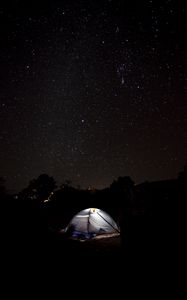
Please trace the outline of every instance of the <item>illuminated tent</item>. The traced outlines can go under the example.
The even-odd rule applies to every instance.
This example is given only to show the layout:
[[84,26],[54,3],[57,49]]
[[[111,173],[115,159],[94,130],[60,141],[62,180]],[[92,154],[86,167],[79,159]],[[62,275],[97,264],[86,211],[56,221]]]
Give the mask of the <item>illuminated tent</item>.
[[99,209],[93,208],[89,208],[84,210],[83,210],[76,214],[72,219],[66,229],[66,233],[67,233],[72,237],[81,238],[85,239],[93,237],[100,234],[119,233],[119,229],[117,225],[110,215],[107,213]]

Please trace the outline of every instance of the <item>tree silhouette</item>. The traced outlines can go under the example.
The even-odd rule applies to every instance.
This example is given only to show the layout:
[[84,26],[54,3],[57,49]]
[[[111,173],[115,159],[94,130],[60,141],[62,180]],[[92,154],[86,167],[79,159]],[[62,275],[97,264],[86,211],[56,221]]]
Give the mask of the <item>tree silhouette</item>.
[[49,197],[50,195],[54,190],[57,187],[54,178],[46,174],[41,174],[37,179],[33,179],[29,184],[27,188],[23,190],[20,194],[20,197],[25,199],[29,199],[43,201]]
[[121,193],[126,193],[130,191],[134,186],[134,183],[132,179],[128,176],[123,176],[125,177],[118,177],[118,179],[113,181],[114,182],[110,185],[110,189],[113,191]]

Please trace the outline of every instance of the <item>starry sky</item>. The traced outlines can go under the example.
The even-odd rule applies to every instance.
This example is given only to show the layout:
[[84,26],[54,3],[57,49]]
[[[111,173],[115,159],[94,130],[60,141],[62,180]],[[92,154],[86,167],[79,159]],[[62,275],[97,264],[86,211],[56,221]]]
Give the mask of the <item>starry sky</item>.
[[27,186],[30,180],[45,172],[54,177],[59,185],[67,179],[71,180],[74,186],[79,185],[84,188],[90,185],[100,189],[107,186],[119,176],[130,176],[137,183],[147,180],[156,180],[176,177],[183,167],[187,160],[187,101],[185,94],[187,86],[186,63],[187,48],[185,26],[186,13],[185,8],[185,1],[176,0],[150,1],[118,0],[82,1],[21,1],[1,1],[0,8],[0,150],[0,175],[5,177],[9,191],[13,192],[18,191]]

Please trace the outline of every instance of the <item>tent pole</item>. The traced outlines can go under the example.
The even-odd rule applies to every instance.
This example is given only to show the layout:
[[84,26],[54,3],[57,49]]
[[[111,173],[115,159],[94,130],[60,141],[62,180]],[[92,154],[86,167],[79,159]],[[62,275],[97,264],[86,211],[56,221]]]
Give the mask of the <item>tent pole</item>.
[[115,230],[119,233],[121,232],[117,229],[111,224],[102,216],[97,212],[98,215],[106,222]]

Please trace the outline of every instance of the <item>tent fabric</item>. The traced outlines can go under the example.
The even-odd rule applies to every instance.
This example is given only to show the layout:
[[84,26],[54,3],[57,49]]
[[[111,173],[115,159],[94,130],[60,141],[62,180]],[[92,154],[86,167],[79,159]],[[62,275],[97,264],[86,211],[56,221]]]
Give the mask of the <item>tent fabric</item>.
[[68,226],[66,230],[72,237],[90,238],[95,236],[99,234],[108,233],[119,232],[119,229],[117,225],[110,215],[102,210],[94,208],[89,208],[84,210],[83,210],[78,213],[73,217]]

